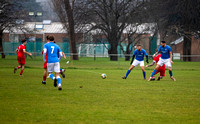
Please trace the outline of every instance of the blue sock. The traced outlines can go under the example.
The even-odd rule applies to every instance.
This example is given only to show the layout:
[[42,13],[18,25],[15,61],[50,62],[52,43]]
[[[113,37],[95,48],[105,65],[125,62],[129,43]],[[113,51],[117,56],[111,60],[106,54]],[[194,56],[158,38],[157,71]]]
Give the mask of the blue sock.
[[61,80],[60,76],[57,76],[57,80],[58,84],[61,84]]
[[170,77],[172,77],[173,73],[172,75],[172,71],[169,71]]
[[143,72],[143,76],[145,80],[146,78],[146,72]]
[[127,77],[131,71],[129,70],[128,70],[125,77]]
[[55,78],[53,74],[49,74],[49,76],[53,81],[54,79]]
[[151,75],[151,78],[154,76],[157,71],[158,70],[154,70]]

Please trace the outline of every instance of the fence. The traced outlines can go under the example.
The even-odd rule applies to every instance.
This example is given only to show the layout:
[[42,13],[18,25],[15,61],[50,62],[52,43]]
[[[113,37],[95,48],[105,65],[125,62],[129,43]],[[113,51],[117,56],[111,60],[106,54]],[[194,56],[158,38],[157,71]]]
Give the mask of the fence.
[[[107,42],[107,44],[77,44],[77,51],[79,56],[84,57],[82,56],[89,57],[93,57],[94,55],[94,54],[98,57],[109,57],[108,52],[108,50],[110,46]],[[27,42],[26,48],[27,52],[30,52],[35,54],[33,55],[40,56],[42,52],[43,46],[46,43],[42,42]],[[20,44],[19,42],[3,42],[3,46],[4,52],[5,53],[8,55],[16,55],[15,51]],[[59,45],[62,50],[66,55],[70,55],[70,46],[69,42],[58,42],[55,44]],[[119,45],[118,46],[118,54],[123,56],[123,53]],[[126,49],[126,45],[128,44],[122,44],[124,50]]]
[[[96,57],[109,57],[110,55],[109,53],[108,55],[108,48],[111,46],[108,44],[77,44],[77,53],[79,57],[94,57],[94,61]],[[26,50],[29,52],[33,53],[36,59],[36,56],[42,56],[42,51],[44,43],[42,42],[27,42],[27,46]],[[15,51],[20,44],[19,42],[3,42],[3,46],[4,52],[6,55],[16,55],[16,53]],[[196,61],[200,61],[200,55],[182,55],[179,53],[173,53],[173,59],[176,60]],[[60,43],[55,43],[58,44],[61,48],[62,50],[66,55],[67,56],[73,55],[73,53],[70,53],[70,47],[69,42],[64,42]],[[118,46],[118,54],[115,54],[111,56],[117,56],[120,58],[124,58],[124,56],[125,56],[120,48],[120,46]],[[126,48],[126,44],[122,44],[123,49],[125,50]],[[152,58],[151,55],[149,56],[150,60]],[[131,52],[130,57],[132,54]],[[184,59],[185,58],[187,59]]]

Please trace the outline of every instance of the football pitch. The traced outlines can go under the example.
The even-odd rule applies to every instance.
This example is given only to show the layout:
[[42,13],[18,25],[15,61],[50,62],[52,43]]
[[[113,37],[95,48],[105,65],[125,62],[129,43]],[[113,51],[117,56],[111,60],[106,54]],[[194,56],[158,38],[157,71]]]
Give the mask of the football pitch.
[[[127,79],[125,81],[120,77],[124,76],[130,64],[122,59],[115,62],[109,60],[109,58],[97,58],[95,62],[92,58],[82,58],[78,61],[72,61],[68,64],[66,64],[66,60],[62,59],[61,62],[61,67],[66,69],[66,77],[62,79],[62,91],[58,91],[58,89],[53,86],[53,81],[48,78],[46,86],[41,84],[43,72],[43,62],[41,56],[33,60],[27,58],[26,63],[26,67],[24,71],[23,77],[18,76],[20,71],[19,69],[15,75],[13,72],[13,68],[18,64],[15,56],[6,56],[6,59],[0,59],[0,124],[13,123],[18,123],[22,124],[31,123],[57,123],[61,124],[72,123],[82,124],[89,123],[109,123],[113,124],[118,123],[131,124],[135,123],[144,124],[168,123],[169,124],[179,123],[184,124],[200,124],[200,62],[185,62],[175,61],[173,68],[173,74],[177,81],[173,82],[169,77],[168,71],[166,71],[166,76],[160,81],[153,81],[149,82],[143,79],[141,68],[138,67],[132,71]],[[155,66],[146,69],[148,79],[152,71]],[[100,76],[102,72],[107,74],[107,78],[103,80]]]

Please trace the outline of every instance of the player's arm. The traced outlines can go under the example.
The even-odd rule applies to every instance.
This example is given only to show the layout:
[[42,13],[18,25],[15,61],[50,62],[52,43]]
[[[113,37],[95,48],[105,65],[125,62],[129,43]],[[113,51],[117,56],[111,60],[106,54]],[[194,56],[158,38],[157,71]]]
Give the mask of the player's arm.
[[24,49],[23,50],[24,53],[29,55],[32,56],[32,54],[28,52]]
[[130,65],[132,64],[135,57],[135,55],[133,53],[132,59]]
[[43,61],[46,62],[46,58],[47,50],[44,46],[43,53]]
[[153,58],[158,55],[159,52],[157,51],[153,56]]
[[158,55],[161,51],[161,45],[158,49],[158,51],[156,51],[156,52],[153,56],[153,58]]
[[148,55],[146,55],[146,62],[149,63],[148,59]]
[[66,57],[64,52],[62,52],[62,54],[65,60],[66,60]]
[[148,55],[145,50],[146,62],[149,63],[148,59]]
[[59,61],[63,56],[62,52],[63,51],[59,52],[59,59],[58,57]]
[[170,52],[170,60],[173,65],[174,62],[172,60],[172,52]]
[[148,67],[153,66],[155,63],[155,61],[154,61],[150,64],[145,66]]
[[59,61],[63,56],[63,53],[59,47],[58,49],[59,57],[58,56]]
[[136,54],[136,49],[133,54],[132,59],[130,65],[132,64]]
[[16,49],[16,53],[18,53],[18,49]]

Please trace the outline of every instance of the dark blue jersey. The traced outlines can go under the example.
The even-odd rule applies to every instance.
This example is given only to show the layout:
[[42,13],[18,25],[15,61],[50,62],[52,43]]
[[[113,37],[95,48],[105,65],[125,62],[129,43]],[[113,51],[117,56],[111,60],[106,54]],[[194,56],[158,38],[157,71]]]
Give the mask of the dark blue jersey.
[[161,54],[161,58],[164,59],[169,59],[170,57],[171,47],[167,45],[164,47],[160,46],[158,50],[158,52],[162,53]]
[[143,49],[140,50],[142,51],[138,51],[137,49],[135,50],[133,55],[137,56],[136,57],[135,59],[139,61],[143,61],[144,60],[144,56],[147,56],[147,54],[145,50]]

